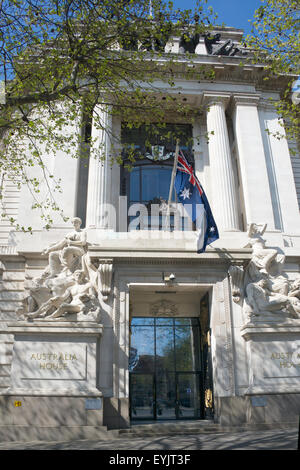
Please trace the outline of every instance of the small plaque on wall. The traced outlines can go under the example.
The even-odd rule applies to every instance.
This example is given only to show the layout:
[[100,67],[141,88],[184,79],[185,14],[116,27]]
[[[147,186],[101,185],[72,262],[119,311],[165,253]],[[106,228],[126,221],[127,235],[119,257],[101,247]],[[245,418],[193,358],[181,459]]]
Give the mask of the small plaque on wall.
[[265,407],[267,405],[267,401],[266,397],[262,396],[257,396],[255,397],[251,397],[251,402],[253,407]]
[[90,410],[100,410],[102,407],[102,402],[101,398],[87,398],[85,401],[85,409]]

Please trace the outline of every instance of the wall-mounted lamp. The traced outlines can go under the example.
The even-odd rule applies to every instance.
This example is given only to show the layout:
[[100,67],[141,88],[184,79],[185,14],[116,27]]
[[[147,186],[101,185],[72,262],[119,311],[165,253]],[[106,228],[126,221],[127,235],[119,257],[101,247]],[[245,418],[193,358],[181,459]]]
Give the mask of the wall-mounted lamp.
[[174,282],[176,278],[176,275],[174,273],[168,274],[163,273],[163,281],[166,282]]

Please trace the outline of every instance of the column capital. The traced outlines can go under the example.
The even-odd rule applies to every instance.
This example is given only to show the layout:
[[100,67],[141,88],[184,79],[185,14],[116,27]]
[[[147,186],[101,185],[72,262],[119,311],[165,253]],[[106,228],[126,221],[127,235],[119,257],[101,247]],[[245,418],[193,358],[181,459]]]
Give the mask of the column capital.
[[238,93],[232,95],[232,104],[236,106],[238,105],[255,106],[257,107],[259,102],[261,99],[261,95],[256,93]]
[[205,91],[203,94],[202,103],[205,105],[221,104],[225,107],[226,107],[230,99],[230,93],[226,93],[214,91]]

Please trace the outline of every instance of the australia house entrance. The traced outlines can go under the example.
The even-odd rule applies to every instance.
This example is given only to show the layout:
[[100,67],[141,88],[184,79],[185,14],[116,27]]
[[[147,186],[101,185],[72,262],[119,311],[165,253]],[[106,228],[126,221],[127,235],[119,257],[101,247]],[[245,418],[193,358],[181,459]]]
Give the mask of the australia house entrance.
[[212,397],[210,355],[209,332],[204,326],[199,317],[144,317],[132,316],[131,321],[131,342],[129,368],[130,386],[130,420],[156,420],[203,419],[212,413]]

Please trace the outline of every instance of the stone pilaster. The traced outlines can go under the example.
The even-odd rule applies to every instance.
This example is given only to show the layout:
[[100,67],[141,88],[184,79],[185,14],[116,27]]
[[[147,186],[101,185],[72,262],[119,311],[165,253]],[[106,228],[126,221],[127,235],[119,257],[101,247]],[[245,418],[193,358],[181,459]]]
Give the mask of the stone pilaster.
[[248,224],[254,221],[267,223],[269,228],[274,230],[274,218],[268,173],[261,130],[257,106],[260,99],[258,95],[235,95],[233,98],[233,116],[234,130],[239,161],[242,183],[246,216],[246,221]]
[[207,93],[204,93],[204,99],[208,106],[207,115],[207,131],[209,135],[209,141],[208,145],[209,151],[210,170],[212,185],[212,203],[214,216],[219,230],[239,230],[239,224],[235,185],[229,141],[225,112],[225,107],[230,97],[226,95],[221,96]]
[[[263,139],[265,143],[267,165],[269,172],[269,177],[272,181],[271,190],[271,196],[276,195],[277,209],[278,214],[277,219],[277,224],[281,230],[288,234],[295,233],[300,235],[300,227],[299,208],[297,200],[297,195],[291,160],[291,157],[283,123],[279,117],[275,108],[268,100],[260,101],[259,111],[263,124]],[[264,131],[265,127],[269,132]],[[277,138],[278,134],[282,138]],[[274,215],[276,214],[276,210],[274,210]],[[273,207],[275,206],[273,201]]]

